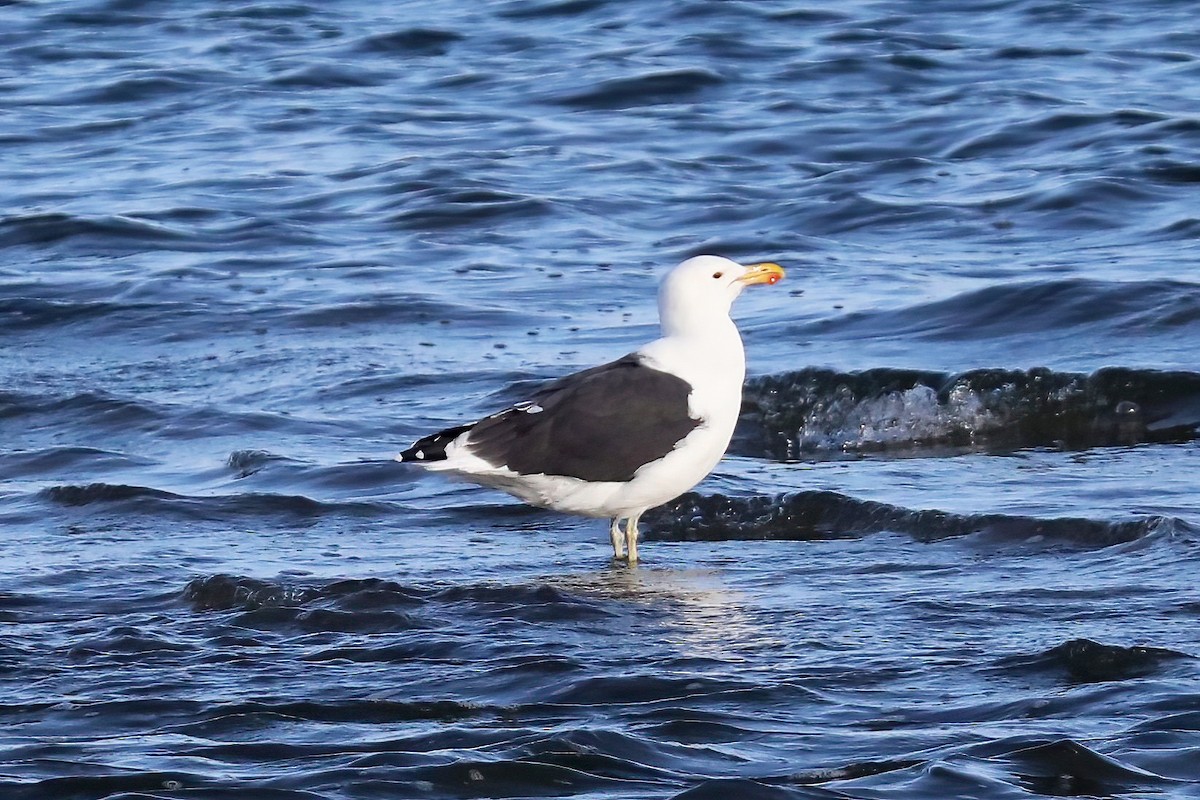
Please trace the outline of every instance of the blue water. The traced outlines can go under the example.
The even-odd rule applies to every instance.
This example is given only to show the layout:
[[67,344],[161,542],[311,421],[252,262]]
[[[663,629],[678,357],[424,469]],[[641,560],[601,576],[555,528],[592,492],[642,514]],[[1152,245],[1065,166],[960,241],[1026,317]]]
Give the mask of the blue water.
[[[1200,797],[1200,438],[1200,37],[1195,4],[1183,2],[713,2],[424,2],[0,2],[0,796],[7,798],[684,798]],[[696,491],[648,516],[640,569],[611,565],[605,523],[547,513],[389,460],[418,435],[492,411],[538,382],[621,355],[655,335],[654,287],[663,269],[701,251],[785,264],[788,280],[744,294],[736,309],[751,364],[743,418],[727,459]]]

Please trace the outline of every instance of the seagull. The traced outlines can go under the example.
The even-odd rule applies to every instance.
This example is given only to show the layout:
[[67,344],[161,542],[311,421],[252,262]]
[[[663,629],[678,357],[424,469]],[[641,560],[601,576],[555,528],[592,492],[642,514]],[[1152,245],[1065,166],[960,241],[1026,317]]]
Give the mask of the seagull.
[[658,295],[661,337],[614,361],[557,379],[511,406],[472,423],[455,426],[424,437],[396,456],[396,461],[411,462],[508,493],[531,505],[594,518],[609,518],[614,559],[638,563],[639,516],[691,489],[713,470],[726,451],[739,415],[745,371],[745,354],[739,331],[730,316],[731,304],[748,285],[773,285],[785,276],[777,263],[741,264],[721,256],[701,255],[686,260],[664,275]]

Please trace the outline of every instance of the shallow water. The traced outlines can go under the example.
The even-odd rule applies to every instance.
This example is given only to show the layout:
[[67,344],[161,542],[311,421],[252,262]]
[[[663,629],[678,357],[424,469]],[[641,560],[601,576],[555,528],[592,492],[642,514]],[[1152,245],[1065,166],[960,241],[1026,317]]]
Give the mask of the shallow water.
[[[63,2],[0,4],[0,495],[0,795],[16,798],[215,798],[532,797],[659,798],[1200,797],[1198,465],[1200,294],[1200,38],[1190,3],[846,2],[834,9],[788,2],[217,3]],[[700,251],[785,264],[787,281],[747,292],[736,308],[751,363],[742,423],[726,461],[693,493],[649,516],[640,569],[611,566],[605,524],[526,508],[504,495],[443,480],[389,460],[418,435],[498,408],[540,381],[621,355],[655,334],[654,282],[665,267]]]

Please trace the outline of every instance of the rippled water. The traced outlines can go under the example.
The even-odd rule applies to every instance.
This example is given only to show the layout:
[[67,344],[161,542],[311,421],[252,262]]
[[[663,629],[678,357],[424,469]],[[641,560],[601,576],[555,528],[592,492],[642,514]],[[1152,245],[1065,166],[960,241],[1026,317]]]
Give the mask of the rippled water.
[[[1200,364],[1200,31],[1186,2],[715,2],[711,0],[428,3],[21,1],[0,3],[0,754],[0,795],[6,798],[665,798],[1200,797],[1200,535]],[[653,290],[661,270],[699,251],[786,264],[787,282],[745,294],[737,309],[751,361],[744,415],[729,456],[698,490],[650,515],[641,569],[611,566],[605,524],[525,508],[506,496],[421,473],[389,459],[421,433],[492,410],[541,380],[621,355],[655,334]]]

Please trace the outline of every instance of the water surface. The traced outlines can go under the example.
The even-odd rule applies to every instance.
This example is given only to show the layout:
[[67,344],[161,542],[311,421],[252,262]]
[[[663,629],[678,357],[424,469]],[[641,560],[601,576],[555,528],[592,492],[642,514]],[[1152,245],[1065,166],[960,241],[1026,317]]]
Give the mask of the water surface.
[[[16,798],[661,798],[1200,797],[1197,428],[1200,423],[1200,205],[1200,37],[1190,3],[898,2],[512,2],[472,3],[61,1],[0,6],[0,678],[0,795]],[[604,524],[526,508],[506,496],[425,474],[389,459],[419,435],[496,409],[543,380],[622,355],[656,334],[653,292],[662,270],[701,251],[786,264],[787,282],[745,294],[736,310],[751,361],[744,415],[727,460],[693,493],[649,516],[643,566],[612,566]]]

